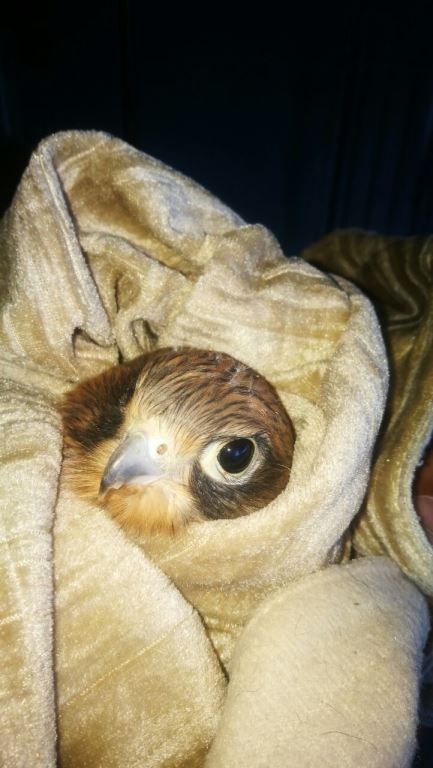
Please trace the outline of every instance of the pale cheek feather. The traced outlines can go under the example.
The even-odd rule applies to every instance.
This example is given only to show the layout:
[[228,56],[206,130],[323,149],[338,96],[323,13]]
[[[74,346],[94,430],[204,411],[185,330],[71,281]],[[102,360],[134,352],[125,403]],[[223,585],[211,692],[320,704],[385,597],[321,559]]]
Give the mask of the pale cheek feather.
[[105,441],[90,452],[82,453],[81,452],[69,455],[69,450],[66,454],[63,469],[63,473],[66,481],[77,494],[91,503],[100,505],[99,492],[100,484],[104,469],[110,456],[119,442],[113,438]]
[[175,532],[188,523],[195,521],[203,520],[203,516],[198,513],[191,495],[184,486],[169,480],[164,480],[144,487],[139,485],[130,484],[117,490],[110,490],[106,495],[104,506],[107,511],[125,530],[134,534],[139,534],[150,531],[160,531]]
[[[89,503],[102,507],[127,531],[136,534],[154,530],[174,532],[188,523],[205,519],[198,512],[194,501],[186,485],[168,479],[146,486],[135,484],[125,485],[118,489],[110,489],[103,498],[99,494],[99,488],[102,475],[108,460],[116,446],[118,440],[108,440],[84,456],[66,457],[63,471],[66,481],[80,497],[86,499]],[[83,472],[83,463],[86,468]]]

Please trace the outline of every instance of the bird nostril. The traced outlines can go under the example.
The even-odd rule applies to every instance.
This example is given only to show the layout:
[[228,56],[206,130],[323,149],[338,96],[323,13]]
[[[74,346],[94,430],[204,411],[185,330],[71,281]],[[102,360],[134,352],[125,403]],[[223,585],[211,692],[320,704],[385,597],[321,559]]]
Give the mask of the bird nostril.
[[168,444],[162,443],[157,447],[157,453],[160,455],[164,454],[167,450],[168,446],[166,445]]

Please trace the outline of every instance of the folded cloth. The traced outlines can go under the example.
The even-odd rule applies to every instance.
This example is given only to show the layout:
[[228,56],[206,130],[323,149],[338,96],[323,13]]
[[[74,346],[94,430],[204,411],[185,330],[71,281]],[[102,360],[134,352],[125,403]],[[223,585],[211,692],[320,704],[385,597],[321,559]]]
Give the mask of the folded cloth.
[[[153,159],[104,134],[71,132],[49,137],[34,154],[0,230],[2,260],[0,342],[3,377],[0,404],[2,481],[0,646],[3,697],[0,748],[4,764],[10,766],[77,766],[136,766],[289,765],[292,739],[281,738],[286,722],[297,735],[294,765],[330,764],[337,753],[345,765],[407,766],[414,751],[419,671],[429,621],[422,595],[386,557],[345,564],[350,526],[363,501],[374,443],[383,413],[387,384],[387,360],[375,313],[365,295],[344,279],[328,276],[299,258],[285,259],[272,235],[261,226],[250,226],[196,184]],[[61,437],[57,399],[81,379],[154,347],[183,344],[227,352],[258,370],[275,386],[293,421],[297,434],[292,472],[287,488],[266,508],[242,518],[193,524],[171,539],[157,534],[131,540],[102,511],[75,498],[61,476]],[[297,621],[309,642],[298,642]],[[321,675],[311,673],[319,659]]]
[[433,549],[414,505],[413,483],[418,466],[433,435],[433,237],[420,236],[404,238],[349,230],[333,232],[304,251],[303,257],[324,269],[353,280],[373,301],[380,317],[389,356],[391,375],[389,399],[363,511],[357,520],[354,537],[355,550],[362,554],[388,554],[432,601],[433,597]]
[[[394,237],[352,230],[332,233],[306,250],[303,255],[311,262],[354,281],[373,301],[380,317],[390,362],[391,375],[389,399],[362,514],[358,516],[354,531],[354,548],[358,554],[387,553],[428,597],[431,611],[433,604],[433,313],[433,240],[432,236]],[[424,662],[421,720],[431,727],[433,723],[433,652],[430,638]]]

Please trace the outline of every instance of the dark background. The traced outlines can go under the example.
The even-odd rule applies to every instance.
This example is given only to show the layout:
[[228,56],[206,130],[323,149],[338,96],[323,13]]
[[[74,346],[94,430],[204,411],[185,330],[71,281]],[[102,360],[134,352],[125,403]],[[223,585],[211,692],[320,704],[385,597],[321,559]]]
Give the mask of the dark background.
[[[273,16],[264,6],[236,22],[232,10],[208,4],[193,19],[181,6],[176,15],[169,5],[162,6],[159,16],[142,0],[75,1],[70,3],[40,1],[10,4],[0,13],[0,214],[8,205],[31,152],[41,138],[55,131],[74,128],[107,130],[197,180],[250,222],[264,222],[276,235],[289,255],[336,227],[356,226],[385,233],[406,235],[433,233],[433,0],[404,3],[349,0],[343,3],[308,2],[285,5],[285,16]],[[422,732],[423,754],[417,758],[417,768],[433,766],[431,734]]]
[[402,9],[395,3],[350,1],[338,4],[305,1],[302,7],[287,5],[287,17],[252,16],[251,24],[235,24],[229,12],[208,6],[209,18],[188,18],[163,7],[159,16],[150,17],[148,4],[140,0],[76,1],[72,4],[41,1],[7,7],[0,22],[0,210],[7,206],[32,149],[43,136],[65,128],[98,128],[114,134],[199,181],[250,222],[264,222],[276,235],[289,255],[335,227],[357,226],[387,233],[431,233],[433,229],[433,0],[409,2]]

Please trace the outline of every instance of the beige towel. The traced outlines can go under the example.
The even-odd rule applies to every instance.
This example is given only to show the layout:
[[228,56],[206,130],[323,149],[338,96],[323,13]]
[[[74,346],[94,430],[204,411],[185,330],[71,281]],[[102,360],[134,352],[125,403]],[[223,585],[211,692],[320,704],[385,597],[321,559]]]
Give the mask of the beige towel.
[[[0,754],[6,766],[52,766],[60,754],[63,768],[87,766],[286,766],[291,765],[407,766],[413,754],[420,659],[429,622],[423,597],[388,559],[373,558],[321,570],[342,560],[349,527],[362,502],[368,478],[372,451],[383,412],[387,381],[386,355],[372,305],[349,282],[324,275],[301,259],[285,259],[272,235],[260,226],[248,226],[210,194],[162,164],[104,134],[71,132],[48,138],[34,154],[1,229],[2,291],[0,338],[3,384],[0,400],[2,429],[1,594],[0,644],[2,694]],[[183,343],[226,351],[259,370],[275,385],[295,424],[297,437],[292,475],[287,488],[269,507],[242,519],[194,524],[170,541],[158,534],[133,542],[101,511],[75,499],[61,481],[61,440],[55,399],[79,380],[146,349]]]

